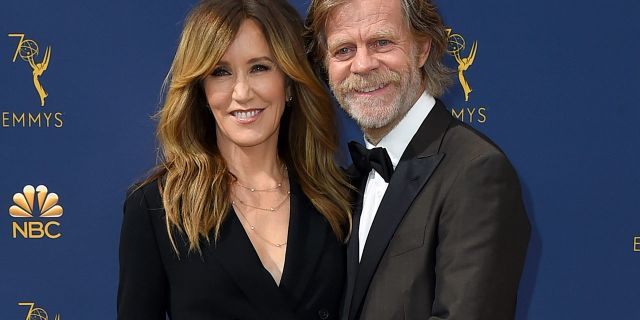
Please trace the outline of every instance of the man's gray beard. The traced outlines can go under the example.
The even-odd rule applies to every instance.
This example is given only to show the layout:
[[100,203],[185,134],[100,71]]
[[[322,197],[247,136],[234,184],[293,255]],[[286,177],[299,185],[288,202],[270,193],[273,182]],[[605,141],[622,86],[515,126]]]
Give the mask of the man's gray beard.
[[[384,127],[394,122],[399,122],[400,118],[404,117],[413,104],[422,93],[420,90],[422,81],[420,71],[417,67],[415,62],[410,66],[411,71],[407,72],[408,76],[404,82],[401,77],[398,93],[389,105],[385,106],[383,101],[377,98],[349,98],[347,94],[343,94],[333,84],[329,84],[337,100],[345,112],[351,116],[358,124],[362,129],[376,129]],[[369,112],[373,109],[378,109],[373,115]],[[361,106],[353,108],[353,103]],[[353,100],[359,100],[354,102]]]

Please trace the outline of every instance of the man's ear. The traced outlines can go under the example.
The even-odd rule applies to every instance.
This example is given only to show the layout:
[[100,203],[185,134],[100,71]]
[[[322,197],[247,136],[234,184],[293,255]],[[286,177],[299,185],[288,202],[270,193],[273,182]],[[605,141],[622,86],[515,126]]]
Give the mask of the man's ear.
[[431,44],[432,43],[431,38],[428,38],[424,40],[419,42],[418,43],[418,64],[420,68],[422,68],[426,62],[430,52]]

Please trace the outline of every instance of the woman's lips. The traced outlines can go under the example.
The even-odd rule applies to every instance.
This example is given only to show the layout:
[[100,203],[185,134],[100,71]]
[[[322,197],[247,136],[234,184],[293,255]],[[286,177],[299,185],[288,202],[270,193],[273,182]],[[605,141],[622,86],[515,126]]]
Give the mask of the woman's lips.
[[231,115],[235,118],[237,122],[244,124],[252,123],[256,120],[263,110],[264,109],[250,109],[248,110],[239,110],[231,112]]

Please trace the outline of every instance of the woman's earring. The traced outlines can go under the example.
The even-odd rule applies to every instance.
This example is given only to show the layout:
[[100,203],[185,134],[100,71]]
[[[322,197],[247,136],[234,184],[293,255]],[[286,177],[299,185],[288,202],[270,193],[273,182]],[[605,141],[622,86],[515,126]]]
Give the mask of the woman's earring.
[[288,104],[289,103],[293,101],[293,96],[289,96],[287,99]]

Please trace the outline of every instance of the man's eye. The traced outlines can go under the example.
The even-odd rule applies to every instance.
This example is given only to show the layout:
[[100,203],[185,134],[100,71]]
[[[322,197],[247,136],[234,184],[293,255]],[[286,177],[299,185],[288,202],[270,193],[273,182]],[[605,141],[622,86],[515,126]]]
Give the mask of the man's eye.
[[345,55],[349,53],[350,51],[351,50],[347,47],[344,47],[339,49],[336,52],[337,55]]
[[225,68],[219,67],[220,68],[215,68],[212,73],[212,76],[217,77],[225,76],[230,74]]
[[334,54],[334,56],[338,59],[345,59],[349,57],[353,51],[352,48],[348,47],[344,47],[337,49]]
[[260,64],[252,66],[251,71],[252,72],[260,72],[269,71],[271,68],[268,66]]
[[376,42],[376,46],[381,47],[383,47],[389,45],[391,42],[388,40],[377,40]]

